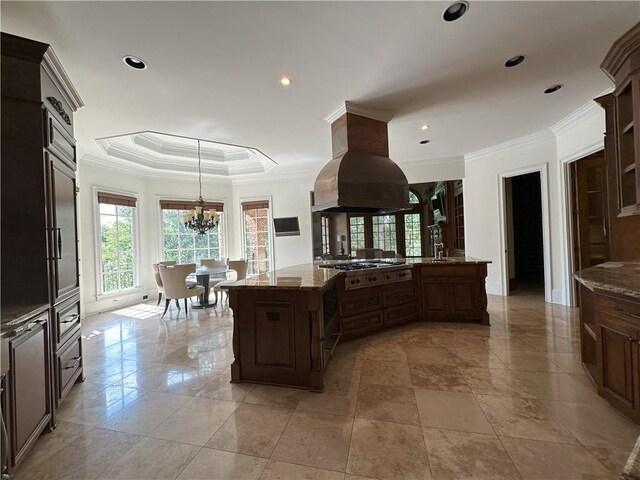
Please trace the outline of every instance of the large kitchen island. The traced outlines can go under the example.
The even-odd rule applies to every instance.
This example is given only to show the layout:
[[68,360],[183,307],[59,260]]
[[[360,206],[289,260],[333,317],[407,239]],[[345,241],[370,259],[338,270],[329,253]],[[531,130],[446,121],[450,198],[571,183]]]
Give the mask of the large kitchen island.
[[319,392],[323,390],[323,375],[332,353],[341,342],[414,321],[429,321],[474,322],[489,326],[485,285],[488,262],[468,257],[453,257],[443,260],[425,258],[385,261],[332,261],[288,267],[226,285],[234,318],[232,383],[248,382],[305,388]]

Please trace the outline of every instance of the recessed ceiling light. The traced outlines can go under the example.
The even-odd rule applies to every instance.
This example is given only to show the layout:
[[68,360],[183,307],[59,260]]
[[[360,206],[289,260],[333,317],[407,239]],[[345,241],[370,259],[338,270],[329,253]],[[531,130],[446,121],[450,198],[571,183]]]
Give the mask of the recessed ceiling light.
[[148,68],[147,67],[147,66],[143,60],[135,56],[129,55],[126,56],[122,58],[125,64],[132,68],[140,70]]
[[524,62],[524,61],[526,57],[523,55],[519,55],[512,57],[506,61],[504,65],[509,68],[517,66]]
[[556,84],[544,90],[545,95],[546,94],[550,94],[555,92],[562,88],[564,86],[561,84]]
[[444,11],[443,15],[443,19],[448,22],[451,22],[457,20],[463,16],[468,10],[469,6],[468,2],[464,1],[460,1],[452,4]]
[[427,139],[420,141],[419,143],[424,145],[425,144],[429,143],[431,141],[429,140],[425,140]]
[[425,124],[421,126],[421,130],[427,130],[429,127],[429,125]]
[[280,83],[284,86],[290,86],[292,82],[291,78],[286,76],[284,76],[280,79]]

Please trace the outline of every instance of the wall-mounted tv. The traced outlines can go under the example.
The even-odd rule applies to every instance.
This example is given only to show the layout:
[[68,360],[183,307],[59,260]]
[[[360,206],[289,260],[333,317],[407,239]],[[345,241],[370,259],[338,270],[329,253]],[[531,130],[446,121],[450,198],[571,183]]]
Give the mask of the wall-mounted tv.
[[299,224],[298,217],[283,217],[281,218],[274,218],[274,229],[276,237],[285,236],[296,236],[300,235]]

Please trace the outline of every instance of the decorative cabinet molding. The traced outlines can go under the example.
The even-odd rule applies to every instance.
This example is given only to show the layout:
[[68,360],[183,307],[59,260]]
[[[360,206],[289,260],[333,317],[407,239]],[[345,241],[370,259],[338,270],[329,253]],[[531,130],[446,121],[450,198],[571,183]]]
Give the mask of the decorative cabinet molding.
[[72,124],[71,120],[69,116],[64,109],[64,108],[61,102],[54,97],[49,96],[47,99],[52,106],[53,104],[53,106],[57,112],[68,125]]

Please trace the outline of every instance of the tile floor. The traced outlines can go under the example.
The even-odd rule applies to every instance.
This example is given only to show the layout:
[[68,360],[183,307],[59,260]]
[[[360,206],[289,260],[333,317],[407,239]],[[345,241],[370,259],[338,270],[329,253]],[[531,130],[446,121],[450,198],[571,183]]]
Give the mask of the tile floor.
[[42,436],[16,479],[342,479],[530,479],[553,480],[616,478],[640,430],[599,398],[580,367],[577,310],[545,304],[536,297],[489,297],[492,326],[417,323],[339,346],[327,372],[325,393],[319,394],[285,388],[229,383],[232,319],[228,310],[193,311],[188,318],[173,308],[169,317],[159,320],[160,307],[144,304],[86,318],[83,325],[86,382],[76,385],[59,411],[60,424],[54,432]]

